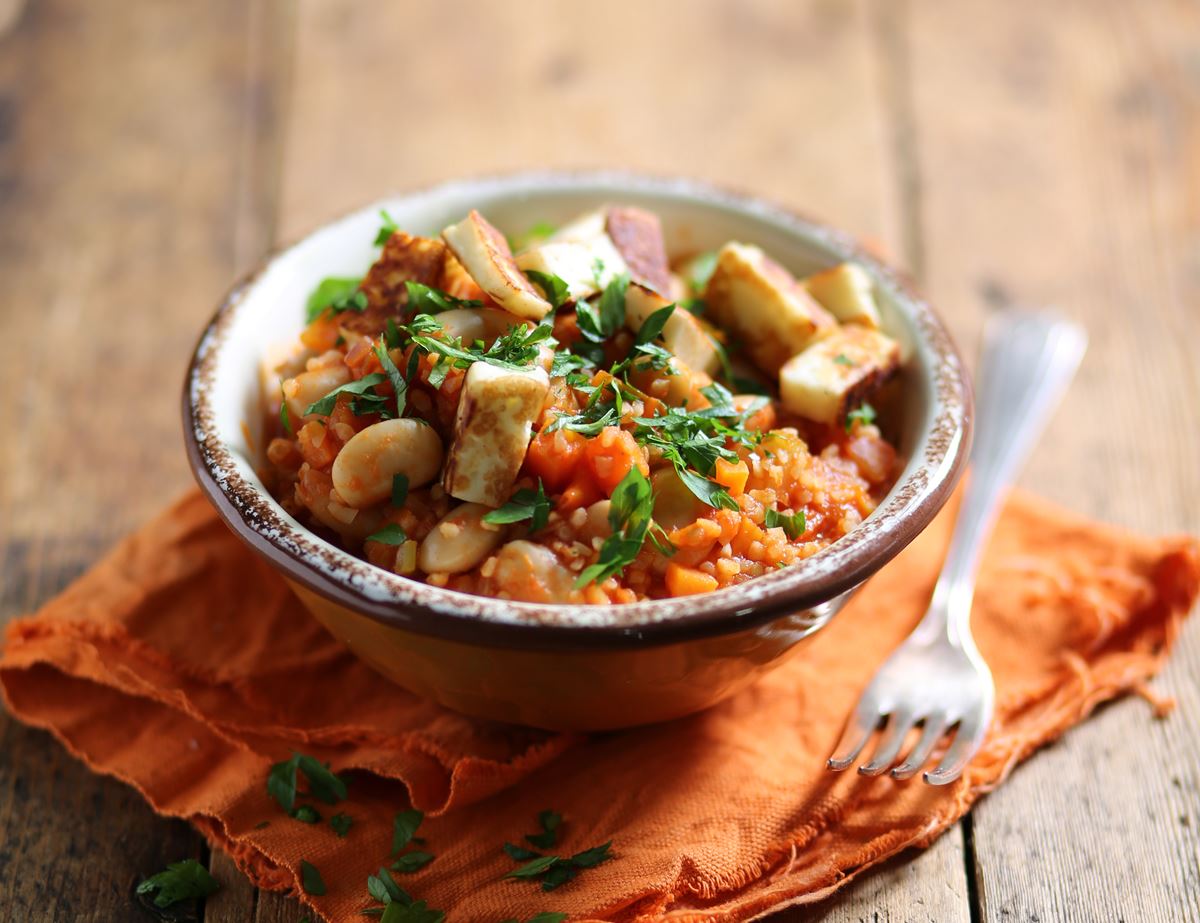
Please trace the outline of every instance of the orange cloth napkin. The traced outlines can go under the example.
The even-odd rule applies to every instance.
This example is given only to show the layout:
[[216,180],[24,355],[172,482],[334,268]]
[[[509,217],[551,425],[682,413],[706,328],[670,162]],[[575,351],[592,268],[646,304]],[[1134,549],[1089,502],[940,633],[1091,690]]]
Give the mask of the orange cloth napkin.
[[[455,921],[525,919],[540,911],[563,911],[578,919],[739,919],[824,897],[860,871],[907,847],[927,844],[1032,751],[1087,715],[1098,702],[1142,685],[1160,666],[1200,583],[1200,546],[1189,538],[1149,539],[1086,522],[1019,492],[1011,498],[985,559],[974,614],[976,637],[998,683],[996,722],[984,749],[959,782],[944,788],[826,772],[823,765],[863,685],[923,612],[952,525],[946,513],[793,658],[754,687],[706,713],[665,725],[586,738],[489,724],[460,717],[392,686],[354,659],[307,615],[272,571],[228,532],[198,493],[186,497],[120,546],[35,616],[10,625],[0,675],[9,710],[21,720],[49,729],[91,767],[134,785],[160,813],[189,819],[263,888],[298,890],[301,859],[318,867],[328,888],[324,897],[302,896],[324,920],[350,921],[367,905],[366,878],[388,859],[393,814],[411,804],[431,814],[420,831],[436,858],[419,873],[396,876],[403,887]],[[294,750],[310,753],[349,773],[349,799],[337,807],[355,820],[346,839],[286,817],[264,790],[268,767]],[[562,812],[561,848],[572,853],[612,839],[614,859],[547,895],[534,882],[501,880],[515,866],[499,847],[537,829],[536,814],[547,807]]]

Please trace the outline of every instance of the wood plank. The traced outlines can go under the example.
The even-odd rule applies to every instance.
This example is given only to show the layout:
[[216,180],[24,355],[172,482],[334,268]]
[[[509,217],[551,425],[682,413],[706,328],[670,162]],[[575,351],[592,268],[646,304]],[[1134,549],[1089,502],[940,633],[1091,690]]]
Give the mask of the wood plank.
[[[245,138],[263,130],[242,100],[267,85],[249,69],[247,7],[234,1],[206,4],[203,17],[190,8],[147,0],[112,8],[63,0],[29,4],[12,23],[0,61],[0,263],[6,282],[6,308],[0,312],[0,337],[10,348],[0,371],[0,430],[10,436],[0,441],[0,622],[33,608],[60,589],[114,539],[191,483],[179,442],[178,384],[198,330],[238,268],[264,246],[264,226],[254,210],[271,197]],[[181,822],[157,818],[132,789],[92,774],[44,732],[32,731],[0,715],[0,868],[0,919],[109,921],[158,918],[133,900],[133,885],[171,861],[206,855],[202,839]],[[196,919],[198,908],[185,906],[171,918]]]
[[[1080,510],[1146,531],[1198,530],[1200,518],[1200,380],[1194,360],[1200,290],[1194,255],[1200,143],[1196,43],[1200,19],[1194,6],[1169,2],[1044,5],[1035,2],[943,4],[916,0],[909,31],[928,289],[965,345],[973,343],[990,301],[1052,302],[1087,324],[1093,341],[1079,379],[1037,451],[1023,483]],[[1158,688],[1179,698],[1180,714],[1156,723],[1143,702],[1117,703],[1022,768],[974,813],[975,876],[986,919],[1199,919],[1197,856],[1200,852],[1195,795],[1200,754],[1193,718],[1199,705],[1200,629],[1191,624]]]

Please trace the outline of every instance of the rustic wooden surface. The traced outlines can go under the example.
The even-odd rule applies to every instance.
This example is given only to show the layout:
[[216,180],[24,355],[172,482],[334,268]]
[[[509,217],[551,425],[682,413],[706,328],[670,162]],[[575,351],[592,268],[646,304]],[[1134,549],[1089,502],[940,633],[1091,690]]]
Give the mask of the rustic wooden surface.
[[[7,351],[0,368],[0,621],[29,610],[58,590],[107,545],[189,484],[178,435],[176,389],[195,334],[225,286],[271,245],[380,194],[462,174],[544,166],[616,166],[705,177],[776,198],[878,241],[918,275],[969,353],[988,309],[1006,300],[1054,304],[1088,324],[1093,344],[1078,381],[1029,467],[1023,482],[1072,507],[1149,532],[1200,529],[1200,171],[1200,9],[1186,2],[859,0],[588,4],[314,0],[88,3],[78,0],[0,2],[0,339]],[[798,920],[1200,920],[1200,741],[1200,630],[1191,625],[1157,688],[1178,698],[1180,713],[1159,723],[1140,700],[1116,703],[1026,765],[932,848],[871,873],[824,906],[786,916]],[[227,886],[203,908],[207,923],[297,923],[298,903],[255,890],[183,824],[157,819],[129,789],[90,774],[47,737],[0,717],[0,921],[115,921],[153,918],[129,899],[135,881],[170,860],[203,856]]]

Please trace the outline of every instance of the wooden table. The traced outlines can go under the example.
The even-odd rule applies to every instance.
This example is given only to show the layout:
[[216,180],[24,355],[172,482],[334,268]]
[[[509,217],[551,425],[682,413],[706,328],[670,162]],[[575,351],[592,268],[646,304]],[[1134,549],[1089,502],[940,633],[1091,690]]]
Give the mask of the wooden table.
[[[457,175],[546,166],[615,166],[704,177],[769,196],[876,240],[919,278],[969,354],[987,311],[1008,300],[1056,305],[1088,325],[1093,345],[1075,387],[1038,450],[1023,482],[1074,508],[1148,532],[1200,529],[1200,6],[1171,0],[756,2],[377,2],[341,0],[140,0],[118,3],[0,1],[0,349],[0,620],[28,611],[56,592],[111,543],[187,486],[176,394],[193,339],[225,287],[269,248],[378,195]],[[1143,701],[1116,703],[1027,764],[933,847],[867,877],[829,903],[795,920],[1200,920],[1200,742],[1200,626],[1190,625],[1157,688],[1180,701],[1174,718],[1156,722]],[[204,858],[227,885],[204,909],[205,921],[297,921],[296,902],[255,890],[183,823],[159,819],[122,784],[92,776],[47,736],[0,716],[0,919],[116,922],[145,918],[129,899],[138,878],[186,855]]]

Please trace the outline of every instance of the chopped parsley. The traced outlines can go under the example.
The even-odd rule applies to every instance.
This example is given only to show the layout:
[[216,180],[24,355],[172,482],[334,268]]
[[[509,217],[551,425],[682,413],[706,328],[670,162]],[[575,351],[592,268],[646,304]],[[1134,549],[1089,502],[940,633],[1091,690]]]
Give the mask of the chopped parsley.
[[331,827],[339,838],[345,838],[353,824],[353,817],[344,813],[339,813],[332,815],[329,821]]
[[423,352],[438,357],[433,373],[442,370],[437,380],[431,373],[429,384],[439,388],[449,367],[467,368],[474,363],[481,361],[499,368],[524,372],[534,365],[540,354],[539,344],[555,345],[552,335],[552,323],[544,322],[532,328],[521,324],[515,325],[486,348],[478,341],[466,347],[459,338],[440,338],[428,335],[442,328],[430,315],[418,315],[407,328],[414,344]]
[[323,896],[326,892],[326,886],[318,869],[311,863],[306,860],[301,860],[301,884],[305,893],[315,896]]
[[697,255],[691,262],[688,274],[687,281],[692,290],[697,296],[702,295],[716,267],[718,255],[716,251],[709,251]]
[[764,524],[769,528],[782,527],[789,540],[795,540],[804,534],[806,527],[806,518],[804,510],[794,514],[785,514],[771,508],[766,508],[764,515]]
[[374,393],[371,389],[389,379],[382,373],[371,373],[362,378],[337,387],[309,406],[305,411],[305,416],[314,415],[329,416],[333,411],[340,394],[360,397],[358,401],[352,401],[352,409],[357,413],[368,406],[380,408],[369,412],[378,412],[387,401],[381,396]]
[[347,792],[345,782],[314,757],[297,752],[288,760],[272,765],[268,774],[267,791],[290,816],[294,813],[297,792],[298,774],[303,775],[307,782],[309,795],[327,804],[334,804],[346,798]]
[[541,849],[549,849],[556,845],[558,829],[561,825],[563,817],[560,813],[551,809],[547,809],[539,813],[538,822],[542,829],[540,833],[526,835],[525,839],[535,846]]
[[562,306],[569,298],[569,287],[563,279],[555,274],[545,273],[535,270],[528,270],[524,274],[541,289],[554,310]]
[[417,282],[409,280],[405,282],[408,298],[408,311],[413,314],[435,314],[449,310],[465,308],[478,308],[482,306],[483,301],[457,298],[445,292]]
[[613,277],[605,287],[596,305],[582,301],[577,307],[578,327],[585,338],[595,343],[600,343],[614,335],[625,324],[626,308],[626,295],[630,279],[627,274],[622,273]]
[[434,857],[431,853],[417,850],[403,854],[392,864],[391,869],[404,873],[410,873],[415,872],[427,865]]
[[334,307],[334,314],[347,310],[363,310],[366,306],[365,294],[362,300],[362,308],[357,307],[358,301],[355,296],[363,294],[358,290],[362,278],[338,277],[325,277],[308,296],[305,315],[306,323],[310,324],[327,308]]
[[523,488],[515,492],[506,504],[484,515],[482,521],[492,524],[507,524],[530,520],[530,532],[537,532],[546,525],[550,512],[555,504],[545,493],[543,483],[539,477],[536,491],[527,488]]
[[835,356],[833,361],[837,364],[850,367],[854,367],[856,364],[850,357],[843,353],[840,353]]
[[397,508],[403,507],[408,495],[409,483],[408,477],[402,473],[393,474],[391,493],[391,503],[392,507]]
[[864,402],[856,409],[847,414],[845,425],[846,432],[850,432],[855,423],[863,425],[869,425],[874,423],[876,419],[876,410],[868,403]]
[[542,890],[549,892],[573,879],[583,870],[592,868],[612,858],[610,854],[611,841],[565,858],[553,855],[537,856],[504,876],[505,879],[526,880],[540,879]]
[[281,395],[280,418],[280,422],[284,432],[289,435],[293,435],[293,431],[286,396],[283,392],[282,383],[281,381],[280,390]]
[[291,816],[297,820],[307,824],[318,824],[322,819],[320,813],[310,805],[300,805],[293,811]]
[[398,226],[386,209],[380,209],[380,216],[383,222],[374,240],[374,246],[383,246],[394,233],[398,230]]
[[366,541],[372,541],[387,545],[396,546],[403,544],[407,540],[407,536],[403,528],[395,523],[389,523],[373,534],[366,536]]
[[136,893],[140,895],[157,892],[153,900],[154,905],[159,908],[165,908],[181,901],[190,900],[209,896],[218,890],[220,885],[204,866],[194,859],[187,859],[180,862],[169,864],[166,869],[144,880],[137,886]]
[[395,393],[396,413],[397,418],[403,416],[406,404],[408,383],[391,358],[389,352],[384,343],[380,343],[374,348],[388,381],[392,386]]
[[416,832],[424,817],[423,812],[415,809],[399,812],[394,816],[393,829],[392,855],[397,854],[413,840]]
[[599,582],[619,573],[636,558],[645,540],[652,521],[653,495],[650,482],[635,464],[613,492],[608,518],[612,531],[602,545],[597,562],[584,569],[576,581],[576,589],[593,582]]

